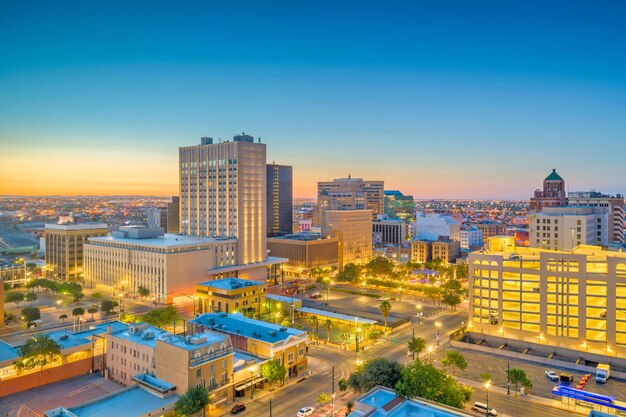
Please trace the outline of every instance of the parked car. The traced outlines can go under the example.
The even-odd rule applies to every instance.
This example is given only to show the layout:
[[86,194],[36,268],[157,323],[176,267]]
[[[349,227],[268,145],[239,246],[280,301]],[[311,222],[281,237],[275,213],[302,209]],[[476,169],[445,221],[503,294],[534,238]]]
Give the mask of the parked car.
[[559,376],[559,381],[562,383],[568,384],[574,381],[574,376],[570,374],[565,373],[561,373]]
[[300,409],[297,414],[297,417],[307,417],[311,415],[312,415],[315,410],[313,407],[305,407],[301,409]]
[[230,414],[238,414],[246,410],[246,406],[243,403],[239,402],[240,403],[236,403],[232,408],[230,412]]
[[473,410],[482,414],[488,413],[489,416],[496,416],[498,415],[497,411],[493,408],[489,407],[489,409],[487,412],[487,405],[481,402],[475,402],[472,406]]
[[559,375],[554,371],[550,370],[546,370],[545,373],[546,377],[554,382],[559,381]]
[[309,295],[309,298],[314,299],[322,298],[320,297],[322,296],[320,292],[314,292]]

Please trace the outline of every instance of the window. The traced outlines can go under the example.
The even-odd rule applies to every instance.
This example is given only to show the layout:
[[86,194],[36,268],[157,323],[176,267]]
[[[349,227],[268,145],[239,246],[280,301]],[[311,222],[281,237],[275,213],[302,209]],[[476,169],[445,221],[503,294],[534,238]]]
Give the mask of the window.
[[199,367],[196,371],[196,377],[199,378],[202,376],[202,369],[200,368]]
[[289,362],[293,362],[294,358],[294,353],[292,352],[293,353],[289,353],[288,356],[288,360]]

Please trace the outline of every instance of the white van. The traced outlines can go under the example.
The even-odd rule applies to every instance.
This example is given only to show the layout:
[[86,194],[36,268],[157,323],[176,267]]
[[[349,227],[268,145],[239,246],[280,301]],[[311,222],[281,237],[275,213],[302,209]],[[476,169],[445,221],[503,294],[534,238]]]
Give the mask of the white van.
[[[482,414],[485,415],[487,411],[487,405],[483,403],[479,402],[475,402],[472,407],[473,410]],[[493,408],[489,408],[488,416],[496,416],[498,415],[497,411]]]

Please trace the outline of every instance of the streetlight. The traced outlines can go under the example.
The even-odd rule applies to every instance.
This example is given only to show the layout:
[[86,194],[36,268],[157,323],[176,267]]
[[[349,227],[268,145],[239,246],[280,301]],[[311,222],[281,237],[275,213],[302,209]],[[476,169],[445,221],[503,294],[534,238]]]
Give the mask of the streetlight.
[[399,299],[400,303],[402,301],[401,299],[402,293],[402,289],[403,289],[401,285],[399,288]]
[[489,417],[490,413],[489,412],[489,390],[491,383],[491,381],[489,380],[485,383],[486,395],[486,417]]
[[441,324],[440,322],[436,322],[435,324],[436,328],[436,341],[438,347],[440,344],[440,330]]
[[355,337],[356,349],[356,353],[360,352],[359,351],[359,345],[358,334],[359,330],[358,323],[358,317],[355,316]]
[[420,325],[420,320],[422,313],[422,306],[423,305],[419,304],[415,307],[417,307],[417,324]]
[[433,347],[431,346],[428,347],[429,357],[429,362],[432,366],[432,357]]
[[248,368],[248,370],[250,373],[251,392],[250,400],[251,399],[252,401],[253,397],[254,389],[254,384],[253,377],[256,372],[256,366],[252,366]]

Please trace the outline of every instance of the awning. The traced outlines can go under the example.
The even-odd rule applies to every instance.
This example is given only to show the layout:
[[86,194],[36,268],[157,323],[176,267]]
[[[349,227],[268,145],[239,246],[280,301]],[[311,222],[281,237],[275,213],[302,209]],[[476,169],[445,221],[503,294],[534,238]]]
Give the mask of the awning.
[[256,384],[265,380],[264,379],[262,376],[258,376],[253,382],[247,381],[249,382],[239,385],[238,384],[235,388],[235,390],[244,390],[250,387],[252,386],[250,385]]

